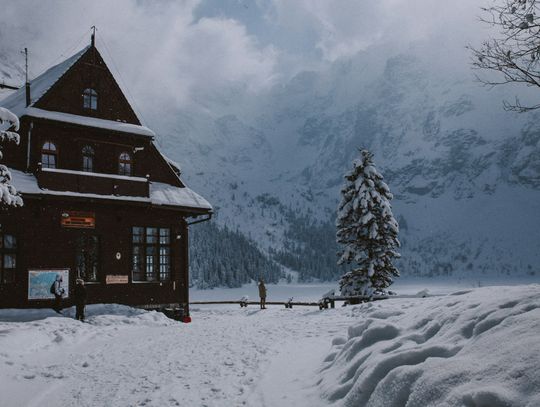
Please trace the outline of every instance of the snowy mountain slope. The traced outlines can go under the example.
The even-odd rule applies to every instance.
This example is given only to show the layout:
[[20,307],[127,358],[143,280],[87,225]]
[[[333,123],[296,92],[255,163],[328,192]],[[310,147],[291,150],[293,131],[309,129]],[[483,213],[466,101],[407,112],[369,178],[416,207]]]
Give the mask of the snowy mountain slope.
[[[290,247],[285,236],[291,223],[283,215],[282,207],[287,207],[316,221],[333,222],[342,176],[360,147],[371,148],[375,154],[375,161],[395,194],[394,212],[402,221],[402,271],[406,274],[478,274],[540,273],[540,258],[537,243],[540,239],[540,155],[538,114],[519,114],[502,111],[502,100],[512,98],[515,89],[496,89],[489,91],[475,83],[467,66],[450,72],[431,65],[418,54],[396,54],[384,60],[366,52],[346,61],[337,62],[326,71],[302,73],[260,98],[248,110],[240,105],[236,115],[214,118],[208,116],[205,125],[212,128],[210,140],[207,131],[195,142],[192,135],[165,132],[165,142],[177,159],[188,163],[187,168],[201,168],[199,175],[185,174],[219,206],[218,222],[237,225],[265,248]],[[204,137],[205,156],[197,155],[195,149]],[[182,157],[178,145],[194,153]],[[272,207],[261,196],[274,200],[277,204]],[[234,158],[240,155],[252,158],[241,162]],[[223,121],[235,125],[223,127]]]

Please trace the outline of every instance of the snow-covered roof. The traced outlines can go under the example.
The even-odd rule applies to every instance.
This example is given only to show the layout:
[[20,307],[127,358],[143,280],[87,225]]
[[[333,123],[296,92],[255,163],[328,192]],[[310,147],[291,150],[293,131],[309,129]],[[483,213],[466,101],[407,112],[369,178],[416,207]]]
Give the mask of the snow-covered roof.
[[42,74],[30,82],[31,98],[30,106],[26,107],[26,91],[24,86],[12,93],[4,99],[0,101],[0,105],[8,109],[19,117],[27,116],[52,120],[92,127],[101,128],[115,131],[124,132],[152,137],[155,137],[155,133],[145,126],[107,120],[53,111],[44,110],[34,107],[36,102],[40,100],[47,92],[85,53],[91,46],[87,46],[68,59],[50,68]]
[[101,173],[82,171],[70,170],[66,169],[50,168],[42,168],[41,171],[46,172],[56,173],[69,174],[81,176],[93,177],[104,178],[109,178],[125,180],[137,182],[148,182],[147,178],[141,177],[130,176],[122,175],[105,173]]
[[160,151],[159,149],[158,151],[161,155],[167,162],[170,165],[178,169],[178,171],[181,171],[181,165],[176,161],[171,159]]
[[150,184],[150,192],[152,203],[156,205],[171,205],[171,201],[176,205],[194,207],[211,210],[213,208],[208,201],[187,187],[182,188],[167,184],[155,182]]
[[155,133],[145,126],[96,118],[92,117],[82,116],[66,113],[45,110],[33,107],[30,107],[22,109],[22,115],[38,118],[52,120],[79,125],[105,129],[115,131],[141,135],[151,137],[155,137]]
[[[41,98],[73,65],[87,51],[90,46],[87,46],[69,58],[58,64],[50,68],[42,74],[30,81],[31,95],[31,106]],[[1,105],[14,113],[21,118],[26,107],[26,100],[25,87],[23,86],[8,96],[0,102]]]
[[93,199],[99,199],[121,201],[141,202],[159,206],[166,206],[187,208],[211,211],[212,207],[208,201],[187,187],[178,187],[167,184],[155,182],[151,182],[150,187],[150,197],[123,196],[117,195],[104,195],[89,193],[83,193],[67,191],[58,191],[45,189],[41,189],[34,175],[25,173],[17,170],[10,169],[12,177],[12,183],[18,192],[22,193],[24,199],[24,194],[35,195],[43,195],[73,197]]

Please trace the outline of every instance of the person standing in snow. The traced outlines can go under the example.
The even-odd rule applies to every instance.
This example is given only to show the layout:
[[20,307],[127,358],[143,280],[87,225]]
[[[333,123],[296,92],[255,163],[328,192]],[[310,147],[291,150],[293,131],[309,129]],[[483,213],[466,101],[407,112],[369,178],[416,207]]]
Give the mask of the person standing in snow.
[[57,312],[57,313],[61,313],[62,307],[62,298],[65,293],[65,291],[62,285],[63,280],[61,275],[57,274],[55,280],[53,284],[53,290],[52,290],[55,297],[54,305],[53,306],[53,310]]
[[265,287],[263,279],[262,278],[259,280],[258,289],[259,287],[260,304],[260,308],[262,309],[266,309],[266,287]]
[[76,285],[74,291],[74,295],[76,310],[76,314],[75,319],[79,320],[84,323],[85,315],[85,307],[86,303],[87,295],[86,289],[84,285],[84,280],[80,279],[76,279]]

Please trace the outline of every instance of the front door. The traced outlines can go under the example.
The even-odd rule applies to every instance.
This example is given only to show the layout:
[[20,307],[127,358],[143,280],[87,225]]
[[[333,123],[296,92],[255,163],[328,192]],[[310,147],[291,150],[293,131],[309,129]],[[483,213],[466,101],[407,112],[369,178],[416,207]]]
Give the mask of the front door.
[[77,278],[83,279],[86,282],[99,282],[99,239],[97,235],[83,234],[76,239],[76,264]]

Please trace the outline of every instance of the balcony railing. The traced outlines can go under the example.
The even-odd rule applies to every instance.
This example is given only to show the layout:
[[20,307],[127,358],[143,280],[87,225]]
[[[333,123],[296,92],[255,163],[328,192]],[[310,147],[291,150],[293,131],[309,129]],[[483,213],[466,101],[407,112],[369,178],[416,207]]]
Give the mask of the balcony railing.
[[140,177],[125,176],[117,175],[59,169],[42,168],[37,171],[36,175],[39,187],[45,189],[57,191],[63,191],[101,195],[124,196],[149,197],[149,184],[148,179]]

